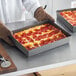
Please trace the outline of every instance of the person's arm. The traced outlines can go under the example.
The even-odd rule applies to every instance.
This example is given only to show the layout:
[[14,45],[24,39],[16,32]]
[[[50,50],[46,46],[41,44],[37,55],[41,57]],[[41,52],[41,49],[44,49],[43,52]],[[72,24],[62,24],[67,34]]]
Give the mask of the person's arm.
[[22,0],[22,2],[25,7],[25,9],[29,12],[31,12],[34,17],[39,21],[48,20],[49,19],[54,22],[54,19],[45,11],[41,5],[40,5],[38,0]]
[[37,11],[35,10],[41,6],[38,0],[22,0],[22,2],[25,8],[28,12],[32,12],[31,13],[34,17],[34,12]]
[[13,45],[13,43],[9,38],[8,36],[12,34],[12,33],[1,21],[0,23],[0,39],[4,40],[4,41],[10,45]]

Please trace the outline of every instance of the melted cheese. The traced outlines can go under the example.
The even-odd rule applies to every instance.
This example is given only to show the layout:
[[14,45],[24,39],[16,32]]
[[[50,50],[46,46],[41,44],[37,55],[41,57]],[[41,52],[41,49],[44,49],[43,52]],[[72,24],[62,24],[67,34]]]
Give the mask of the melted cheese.
[[[28,42],[24,44],[21,45],[26,46],[30,46],[30,48],[35,47],[34,44],[35,43],[36,43],[40,46],[41,41],[44,40],[44,41],[48,39],[49,38],[49,39],[53,39],[55,35],[58,39],[59,38],[59,34],[63,34],[62,33],[60,30],[57,34],[54,34],[50,37],[47,38],[47,37],[38,41],[34,39],[33,39],[33,35],[28,36],[32,39],[34,40],[33,41],[35,42],[29,42],[29,39],[28,41],[26,37],[22,38],[24,40]],[[47,27],[45,23],[45,25],[36,26],[26,30],[13,34],[16,35],[20,36],[24,33],[29,33],[29,31],[36,32],[35,29],[40,29],[42,27]],[[37,34],[36,36],[40,36],[46,34],[48,35],[50,33],[54,31],[55,30],[49,30],[48,28],[47,32],[42,32],[41,34]]]

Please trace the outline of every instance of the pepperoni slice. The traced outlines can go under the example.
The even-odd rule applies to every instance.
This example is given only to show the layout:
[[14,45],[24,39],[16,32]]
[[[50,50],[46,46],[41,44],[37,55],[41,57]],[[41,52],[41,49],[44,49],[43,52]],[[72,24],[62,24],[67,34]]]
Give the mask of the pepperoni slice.
[[55,40],[54,39],[50,39],[49,43],[53,43]]
[[43,40],[41,40],[40,45],[41,46],[43,46],[45,41]]
[[46,27],[50,25],[48,22],[47,24],[45,24]]
[[29,32],[25,35],[30,36],[31,34]]
[[34,43],[34,46],[36,47],[40,46],[36,43]]
[[34,40],[30,38],[29,39],[28,41],[30,42],[34,42]]
[[48,28],[49,27],[45,27],[44,30],[44,32],[47,32]]
[[31,47],[30,49],[30,45],[28,45],[24,47],[28,50],[31,50],[37,48],[35,47]]
[[34,29],[34,31],[39,31],[39,29]]
[[34,33],[32,32],[34,31],[29,31],[30,34]]
[[40,43],[40,47],[41,46],[48,44],[50,41],[50,39],[46,40],[42,40]]
[[53,30],[52,32],[48,33],[48,37],[50,37],[54,34]]
[[45,45],[48,44],[48,40],[45,40],[44,43]]
[[40,30],[42,30],[46,27],[41,27]]
[[13,35],[14,38],[17,39],[20,37],[17,35]]
[[48,36],[48,34],[44,34],[43,36],[42,34],[42,39],[49,37]]
[[56,34],[60,31],[60,30],[57,29],[53,31],[49,34],[53,34],[51,35]]
[[56,35],[55,37],[54,35],[53,40],[56,41],[57,39]]
[[30,46],[28,45],[24,47],[28,50],[31,50]]
[[49,27],[42,27],[41,30],[43,32],[47,32],[48,28]]
[[51,25],[49,25],[48,28],[50,30],[55,29],[55,27]]
[[63,34],[59,34],[59,37],[63,38],[67,37]]
[[76,26],[76,24],[71,25],[74,26]]
[[57,29],[53,31],[48,34],[48,37],[50,37],[55,34],[57,34],[60,30]]
[[63,38],[60,37],[58,38],[57,39],[57,40],[61,40]]
[[24,33],[20,36],[25,37],[28,35],[25,33]]
[[50,43],[51,40],[49,38],[45,41],[48,43]]
[[36,32],[38,33],[36,34],[41,34],[42,31],[40,30]]
[[36,48],[37,47],[33,47],[29,50],[32,50]]
[[37,41],[39,41],[41,39],[38,37],[34,39]]
[[75,9],[73,12],[74,13],[76,13]]
[[29,42],[30,38],[30,37],[26,37],[26,38]]
[[59,29],[55,29],[55,34],[59,32],[60,30]]
[[36,35],[37,33],[38,32],[34,32],[33,35]]
[[22,38],[18,38],[17,40],[21,43],[22,42]]
[[32,38],[28,37],[25,38],[30,42],[34,42]]
[[65,14],[63,12],[59,12],[61,13],[59,14],[63,16]]
[[38,39],[41,40],[42,38],[41,34],[39,37],[38,35]]
[[36,35],[37,34],[41,34],[41,30],[37,31],[35,31],[34,34]]
[[38,37],[35,35],[33,35],[33,39],[36,39]]
[[28,42],[22,41],[21,40],[21,44],[24,44]]

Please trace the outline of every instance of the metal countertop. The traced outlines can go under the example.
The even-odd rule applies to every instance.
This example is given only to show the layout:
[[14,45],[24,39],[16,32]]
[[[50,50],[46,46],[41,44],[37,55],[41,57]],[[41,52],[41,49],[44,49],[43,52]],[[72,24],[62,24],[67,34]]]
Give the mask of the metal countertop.
[[[26,58],[25,54],[24,54],[18,49],[14,47],[12,47],[6,44],[2,41],[1,41],[7,52],[12,59],[15,64],[17,67],[18,71],[31,68],[42,66],[46,65],[53,64],[66,61],[72,60],[76,59],[76,41],[75,43],[76,39],[76,33],[74,33],[71,37],[69,43],[69,44],[64,45],[51,50],[49,50],[40,54],[33,56],[29,58]],[[29,21],[31,22],[27,21],[25,22],[19,22],[13,23],[13,26],[12,23],[8,24],[7,23],[7,28],[8,26],[10,30],[13,30],[18,28],[25,27],[23,26],[24,24],[28,25],[29,23],[29,25],[33,23],[37,23],[34,21]],[[13,27],[14,28],[11,27],[12,25]]]

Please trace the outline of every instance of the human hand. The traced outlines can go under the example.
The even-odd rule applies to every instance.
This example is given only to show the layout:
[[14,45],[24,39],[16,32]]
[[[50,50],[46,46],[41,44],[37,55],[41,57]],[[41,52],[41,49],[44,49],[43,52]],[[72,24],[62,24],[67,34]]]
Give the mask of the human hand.
[[40,7],[35,11],[34,16],[38,21],[51,20],[53,23],[54,21],[53,17],[48,14],[42,7]]
[[12,41],[10,40],[8,36],[9,36],[13,33],[1,22],[0,23],[0,38],[10,45],[13,46],[14,45]]

